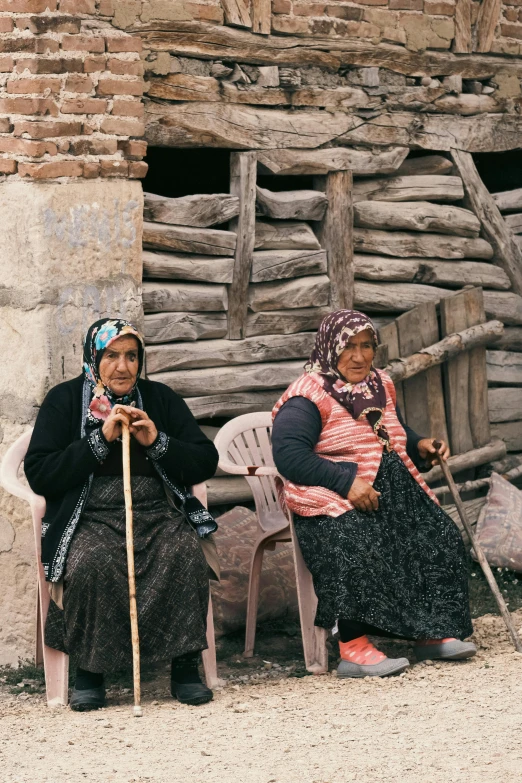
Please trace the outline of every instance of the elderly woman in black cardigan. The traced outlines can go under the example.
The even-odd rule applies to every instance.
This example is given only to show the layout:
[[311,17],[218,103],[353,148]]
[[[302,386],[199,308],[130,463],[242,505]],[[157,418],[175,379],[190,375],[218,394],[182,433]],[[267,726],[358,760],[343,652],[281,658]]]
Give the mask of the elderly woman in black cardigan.
[[202,704],[212,699],[212,692],[201,683],[198,672],[199,652],[206,648],[206,620],[209,590],[209,569],[199,541],[217,529],[215,521],[185,489],[214,475],[219,457],[212,443],[204,436],[184,401],[164,384],[140,379],[144,353],[143,338],[133,324],[117,319],[103,319],[90,326],[84,345],[84,370],[81,376],[57,386],[48,393],[39,412],[25,462],[25,472],[32,490],[46,498],[47,510],[42,526],[42,562],[53,596],[45,628],[46,644],[71,654],[78,664],[70,706],[76,710],[97,709],[105,704],[104,673],[132,665],[125,543],[125,512],[122,477],[121,426],[125,416],[131,419],[131,461],[138,612],[142,663],[172,659],[171,694],[186,704]]

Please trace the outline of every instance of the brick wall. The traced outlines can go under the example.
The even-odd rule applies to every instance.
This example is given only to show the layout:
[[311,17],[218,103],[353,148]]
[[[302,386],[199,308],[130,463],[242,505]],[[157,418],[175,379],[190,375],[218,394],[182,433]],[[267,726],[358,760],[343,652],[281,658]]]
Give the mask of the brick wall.
[[142,97],[143,89],[143,65],[140,58],[141,42],[139,38],[114,29],[109,23],[95,17],[96,0],[0,0],[0,175],[21,178],[44,179],[63,177],[121,177],[142,178],[148,166],[142,161],[147,146],[140,138],[144,133]]

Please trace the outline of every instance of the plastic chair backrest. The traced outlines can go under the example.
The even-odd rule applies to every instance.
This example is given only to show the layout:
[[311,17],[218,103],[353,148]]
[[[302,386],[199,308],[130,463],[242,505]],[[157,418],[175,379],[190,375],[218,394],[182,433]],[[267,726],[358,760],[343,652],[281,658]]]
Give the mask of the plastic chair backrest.
[[252,489],[260,526],[265,531],[281,526],[282,517],[286,518],[279,499],[278,488],[279,476],[273,460],[271,441],[272,425],[272,417],[269,411],[238,416],[223,426],[220,430],[214,442],[219,454],[219,466],[226,472],[244,476]]

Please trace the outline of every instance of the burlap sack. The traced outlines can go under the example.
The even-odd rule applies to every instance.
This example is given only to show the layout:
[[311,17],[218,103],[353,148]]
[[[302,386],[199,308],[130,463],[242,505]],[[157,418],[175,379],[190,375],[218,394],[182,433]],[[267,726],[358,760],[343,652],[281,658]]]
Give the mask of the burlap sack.
[[522,572],[522,492],[499,475],[493,472],[486,503],[479,516],[477,524],[476,537],[483,550],[490,565]]

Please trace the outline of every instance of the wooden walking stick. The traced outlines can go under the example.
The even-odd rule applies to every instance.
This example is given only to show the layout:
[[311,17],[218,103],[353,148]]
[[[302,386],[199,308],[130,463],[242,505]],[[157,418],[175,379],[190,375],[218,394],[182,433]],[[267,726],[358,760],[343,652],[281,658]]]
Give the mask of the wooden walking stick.
[[141,705],[140,654],[136,596],[133,534],[133,519],[130,464],[130,438],[129,423],[128,419],[122,425],[123,476],[126,519],[126,540],[130,609],[131,633],[133,664],[134,705],[133,712],[135,717],[141,717],[143,713]]
[[439,464],[443,472],[444,476],[453,498],[464,528],[467,534],[483,572],[494,596],[501,614],[509,633],[516,651],[522,652],[522,643],[513,624],[508,608],[499,589],[489,564],[482,549],[476,540],[463,503],[451,473],[447,464],[442,458],[439,450],[442,445],[440,441],[434,440],[433,445],[436,450]]

